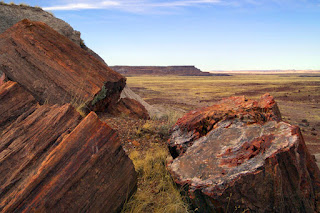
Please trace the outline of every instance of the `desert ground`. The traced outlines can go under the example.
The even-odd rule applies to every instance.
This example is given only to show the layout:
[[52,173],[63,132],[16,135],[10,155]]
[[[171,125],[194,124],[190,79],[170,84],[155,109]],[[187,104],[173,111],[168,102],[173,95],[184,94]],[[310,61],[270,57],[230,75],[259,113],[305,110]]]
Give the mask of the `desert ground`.
[[311,152],[320,160],[320,131],[320,75],[316,73],[302,73],[266,74],[260,75],[256,73],[252,74],[234,74],[233,72],[232,76],[206,76],[202,77],[180,76],[135,76],[127,77],[127,82],[129,86],[149,103],[157,106],[163,109],[176,111],[182,113],[200,107],[209,106],[222,99],[231,96],[244,96],[251,99],[259,99],[260,96],[266,93],[270,93],[274,97],[278,104],[284,120],[301,128],[305,140]]

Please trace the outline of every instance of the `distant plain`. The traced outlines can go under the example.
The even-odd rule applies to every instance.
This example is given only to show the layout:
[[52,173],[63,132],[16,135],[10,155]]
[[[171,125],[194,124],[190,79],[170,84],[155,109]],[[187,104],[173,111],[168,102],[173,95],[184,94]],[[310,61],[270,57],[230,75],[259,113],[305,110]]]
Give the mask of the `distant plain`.
[[143,75],[127,77],[127,82],[134,92],[138,93],[142,97],[149,103],[162,108],[180,111],[187,111],[201,107],[209,106],[222,99],[231,96],[244,96],[248,98],[257,100],[262,94],[269,93],[274,97],[278,104],[284,120],[292,124],[300,126],[305,140],[311,152],[320,160],[320,129],[320,73],[295,73],[265,74],[261,75],[256,73],[246,74],[233,73],[232,76],[206,76],[202,77],[192,76],[151,76]]

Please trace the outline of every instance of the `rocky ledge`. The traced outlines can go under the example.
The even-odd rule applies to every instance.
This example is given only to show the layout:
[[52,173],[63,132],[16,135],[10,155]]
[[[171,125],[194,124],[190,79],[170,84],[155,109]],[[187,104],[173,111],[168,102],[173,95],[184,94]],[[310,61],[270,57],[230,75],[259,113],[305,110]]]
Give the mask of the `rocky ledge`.
[[71,103],[77,106],[81,106],[89,111],[91,110],[98,111],[107,109],[110,106],[116,104],[120,97],[120,94],[125,85],[125,78],[109,68],[74,43],[45,24],[41,22],[33,22],[25,19],[10,28],[0,35],[0,68],[6,75],[8,79],[17,82],[29,91],[39,103],[60,104]]
[[254,101],[241,97],[233,97],[223,100],[213,106],[189,112],[175,124],[169,145],[175,159],[168,163],[168,168],[176,183],[185,186],[194,205],[202,212],[319,212],[320,208],[320,173],[313,157],[307,149],[299,128],[281,121],[281,116],[275,100],[267,93],[258,101]]
[[0,126],[7,126],[0,131],[0,212],[116,212],[120,211],[123,204],[131,194],[136,190],[137,176],[132,163],[122,148],[116,132],[105,123],[100,121],[93,111],[84,118],[69,104],[61,105],[40,105],[34,101],[31,95],[16,83],[9,81],[0,87],[0,97],[1,109],[5,113],[0,115]]

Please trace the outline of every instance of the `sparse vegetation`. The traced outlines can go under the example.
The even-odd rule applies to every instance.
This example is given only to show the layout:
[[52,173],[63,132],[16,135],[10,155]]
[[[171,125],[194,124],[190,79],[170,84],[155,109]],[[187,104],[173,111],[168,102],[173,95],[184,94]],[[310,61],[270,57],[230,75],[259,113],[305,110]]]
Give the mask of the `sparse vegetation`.
[[[187,111],[197,108],[211,105],[225,97],[246,95],[245,96],[252,99],[259,99],[261,95],[267,92],[274,96],[286,121],[288,121],[292,124],[299,125],[302,119],[307,119],[310,124],[309,129],[304,136],[307,143],[320,139],[319,119],[320,111],[319,103],[320,85],[320,77],[317,76],[305,78],[297,74],[284,73],[286,74],[267,74],[263,75],[253,74],[236,74],[232,76],[211,76],[201,77],[179,76],[147,76],[147,75],[127,77],[127,82],[129,86],[149,103],[174,108],[183,109]],[[311,128],[316,128],[317,136],[311,135]]]
[[188,204],[183,199],[180,193],[181,189],[176,186],[166,168],[166,160],[169,155],[168,151],[165,147],[158,144],[152,144],[152,148],[151,148],[145,152],[135,150],[131,152],[129,156],[132,160],[139,177],[139,185],[136,193],[125,205],[122,211],[124,213],[131,212],[129,213],[152,212],[188,212]]

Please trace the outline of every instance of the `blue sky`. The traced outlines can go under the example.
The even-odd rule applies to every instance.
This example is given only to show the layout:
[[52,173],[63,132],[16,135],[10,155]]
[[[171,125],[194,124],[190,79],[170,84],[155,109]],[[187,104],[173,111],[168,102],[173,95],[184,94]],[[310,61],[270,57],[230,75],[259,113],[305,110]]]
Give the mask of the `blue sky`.
[[320,69],[320,0],[178,0],[174,1],[146,0],[58,0],[54,1],[40,0],[25,0],[13,2],[40,6],[49,11],[53,12],[55,16],[64,20],[81,32],[86,45],[103,57],[109,65],[194,65],[205,71],[214,70],[303,69]]

